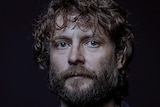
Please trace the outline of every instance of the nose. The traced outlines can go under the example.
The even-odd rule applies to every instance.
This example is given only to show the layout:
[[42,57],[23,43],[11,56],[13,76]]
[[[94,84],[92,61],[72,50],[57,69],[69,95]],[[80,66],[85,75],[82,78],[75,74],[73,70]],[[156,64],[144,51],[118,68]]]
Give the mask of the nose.
[[68,62],[71,66],[72,65],[84,64],[85,60],[83,53],[84,55],[84,53],[80,47],[76,46],[73,47],[73,45],[70,51]]

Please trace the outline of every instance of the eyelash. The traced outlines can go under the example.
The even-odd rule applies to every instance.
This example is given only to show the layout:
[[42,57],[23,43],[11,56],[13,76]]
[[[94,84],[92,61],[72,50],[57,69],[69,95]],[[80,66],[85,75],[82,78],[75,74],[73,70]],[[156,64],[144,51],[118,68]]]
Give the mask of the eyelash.
[[[86,40],[88,41],[82,43],[84,43],[84,46],[86,46],[90,48],[95,48],[99,47],[100,43],[99,41],[95,40]],[[65,49],[69,47],[70,45],[68,42],[64,41],[58,41],[56,42],[55,42],[54,46],[58,49]]]
[[[89,40],[84,44],[88,46],[88,47],[95,48],[99,47],[100,44],[99,41],[95,40]],[[94,44],[91,43],[95,42],[94,43]],[[90,43],[90,44],[89,45],[89,43]]]
[[59,49],[65,49],[69,47],[69,44],[67,42],[63,41],[59,41],[55,43],[55,47]]

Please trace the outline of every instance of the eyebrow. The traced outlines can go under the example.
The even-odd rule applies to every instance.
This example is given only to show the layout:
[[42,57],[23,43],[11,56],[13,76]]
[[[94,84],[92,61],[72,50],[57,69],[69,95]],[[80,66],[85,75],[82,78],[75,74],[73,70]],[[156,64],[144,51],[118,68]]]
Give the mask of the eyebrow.
[[[83,39],[88,38],[93,38],[98,39],[103,42],[106,40],[101,36],[99,35],[93,35],[95,34],[91,35],[87,34],[89,35],[83,35],[79,38]],[[69,36],[65,35],[59,35],[55,36],[50,40],[53,41],[57,39],[65,39],[70,40],[71,38]]]
[[66,35],[57,35],[59,36],[55,36],[51,39],[53,40],[60,39],[71,39]]

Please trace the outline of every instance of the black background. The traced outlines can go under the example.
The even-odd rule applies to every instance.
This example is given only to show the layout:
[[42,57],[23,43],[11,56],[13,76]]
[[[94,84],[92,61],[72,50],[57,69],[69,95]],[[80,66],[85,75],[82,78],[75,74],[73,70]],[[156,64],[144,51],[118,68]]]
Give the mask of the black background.
[[[32,36],[34,19],[37,18],[40,13],[47,5],[49,1],[47,0],[1,0],[0,9],[1,13],[0,18],[1,19],[0,24],[1,31],[0,36],[0,107],[58,107],[58,101],[53,94],[48,91],[47,80],[47,71],[40,71],[36,66],[33,60],[33,55]],[[135,52],[133,60],[130,66],[130,71],[129,80],[130,86],[129,97],[127,97],[128,102],[131,107],[158,107],[160,100],[160,69],[159,65],[160,57],[160,52],[159,48],[160,44],[160,39],[159,35],[160,27],[160,5],[159,0],[117,0],[121,5],[127,8],[130,13],[129,17],[130,21],[134,26],[136,44],[135,42]]]

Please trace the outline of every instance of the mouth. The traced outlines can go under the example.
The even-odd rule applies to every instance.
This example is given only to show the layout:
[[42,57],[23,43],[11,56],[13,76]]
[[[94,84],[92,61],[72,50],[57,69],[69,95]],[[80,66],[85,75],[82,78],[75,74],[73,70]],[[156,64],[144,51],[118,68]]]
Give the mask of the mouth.
[[94,80],[89,77],[86,75],[71,75],[66,79],[65,79],[64,83],[66,88],[68,88],[68,89],[73,91],[78,90],[86,90],[90,85],[94,83]]
[[83,74],[76,74],[74,75],[70,75],[66,77],[66,79],[73,78],[74,79],[78,79],[87,78],[92,79],[92,76]]

